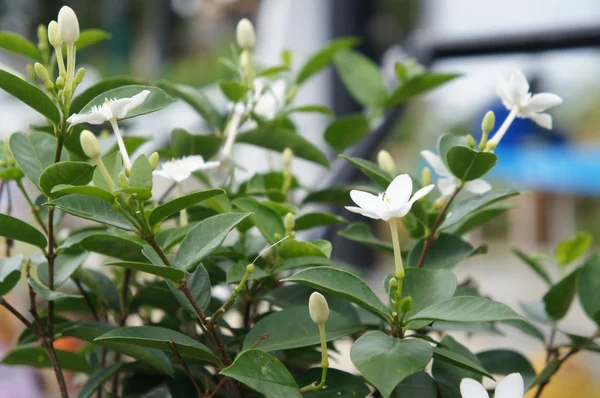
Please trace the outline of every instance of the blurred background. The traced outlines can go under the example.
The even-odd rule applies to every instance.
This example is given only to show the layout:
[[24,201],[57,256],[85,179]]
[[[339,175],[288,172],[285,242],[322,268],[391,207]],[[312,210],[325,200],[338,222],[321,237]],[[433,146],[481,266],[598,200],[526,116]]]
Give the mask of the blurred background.
[[[380,64],[390,83],[394,84],[394,63],[414,58],[436,71],[463,73],[462,77],[386,116],[366,141],[352,151],[373,161],[379,148],[390,150],[401,169],[419,173],[424,164],[418,152],[434,148],[438,135],[449,132],[470,133],[477,137],[481,117],[492,108],[500,121],[506,113],[495,93],[496,76],[521,67],[530,81],[533,92],[551,91],[563,97],[564,105],[552,110],[554,130],[543,130],[526,120],[518,120],[511,128],[498,151],[500,162],[488,179],[497,187],[516,187],[530,191],[515,201],[516,208],[471,236],[473,243],[489,242],[489,256],[480,256],[456,267],[459,280],[474,278],[484,293],[517,309],[520,302],[538,299],[546,287],[510,253],[511,247],[549,253],[559,241],[583,230],[600,239],[600,179],[599,110],[600,62],[600,3],[596,0],[488,0],[70,0],[0,0],[0,30],[13,31],[35,40],[36,25],[55,19],[61,5],[70,5],[76,12],[82,27],[105,29],[113,38],[78,54],[78,62],[87,69],[83,89],[104,76],[131,75],[152,80],[161,79],[203,87],[224,110],[227,103],[209,83],[227,77],[227,70],[219,62],[220,57],[230,55],[236,22],[245,16],[253,21],[257,29],[257,60],[265,64],[279,64],[282,50],[291,49],[297,67],[333,37],[358,36],[363,39],[358,49]],[[566,365],[542,397],[600,397],[600,356],[581,354]],[[182,127],[201,133],[204,124],[186,104],[176,104],[161,112],[142,118],[127,127],[128,134],[153,135],[155,143],[140,150],[150,152],[153,145],[165,144],[173,127]],[[319,103],[331,106],[339,116],[360,110],[331,69],[308,81],[297,97],[298,105]],[[501,329],[502,335],[458,332],[458,336],[476,349],[499,347],[516,347],[541,367],[544,357],[543,348],[532,339]],[[356,265],[377,264],[365,272],[378,282],[392,264],[392,258],[379,256],[338,237],[335,231],[325,231],[333,242],[339,259]],[[4,93],[0,93],[0,139],[26,128],[40,117]],[[18,377],[30,381],[39,376],[26,369],[0,367],[0,397],[53,396],[44,390],[44,380],[52,384],[52,376],[33,384],[27,396],[10,391]],[[353,167],[336,163],[324,181],[325,169],[302,165],[297,171],[305,184],[343,182],[360,178]],[[327,119],[319,115],[302,117],[298,129],[320,147]],[[593,325],[583,315],[577,304],[563,323],[567,331],[583,335],[593,334]],[[6,350],[18,335],[20,326],[8,315],[0,311],[0,351]],[[0,68],[24,73],[25,60],[0,52]],[[17,192],[12,193],[14,212],[24,219],[30,213]],[[250,150],[244,153],[251,172],[265,167]],[[15,301],[25,306],[25,297],[14,297]],[[351,370],[349,361],[337,365]],[[383,227],[381,239],[389,239]]]

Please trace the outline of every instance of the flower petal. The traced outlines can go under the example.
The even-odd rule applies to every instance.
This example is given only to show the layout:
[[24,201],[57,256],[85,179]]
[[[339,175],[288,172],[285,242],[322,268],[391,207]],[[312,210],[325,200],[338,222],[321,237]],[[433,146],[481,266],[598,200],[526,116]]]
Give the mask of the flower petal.
[[440,156],[428,150],[421,151],[421,155],[426,161],[433,169],[437,175],[444,177],[449,177],[451,174],[443,162]]
[[418,190],[412,197],[408,203],[409,207],[409,211],[413,203],[422,198],[431,192],[435,187],[436,186],[432,184]]
[[520,69],[517,68],[512,71],[510,75],[508,88],[507,91],[508,96],[510,97],[514,105],[523,106],[529,98],[529,84],[526,78]]
[[492,188],[490,184],[486,181],[482,179],[478,179],[470,181],[469,180],[466,184],[465,182],[464,188],[469,192],[476,194],[482,194],[487,192]]
[[522,376],[518,373],[512,373],[504,378],[497,386],[495,392],[495,398],[523,398],[524,392],[524,384]]
[[382,203],[380,199],[376,196],[367,192],[356,190],[351,190],[350,195],[351,199],[361,208],[369,211],[376,214],[380,207],[382,207]]
[[537,124],[542,127],[549,130],[552,129],[552,117],[550,114],[546,113],[536,113],[538,114],[533,114],[529,116],[531,120],[532,120]]
[[132,99],[130,98],[120,98],[122,99],[108,100],[105,106],[106,107],[112,112],[113,116],[114,117],[119,118],[123,117],[122,114],[125,113],[124,110],[129,103],[131,103]]
[[486,390],[480,383],[473,379],[468,378],[464,378],[461,382],[460,387],[460,391],[463,398],[490,398]]
[[380,219],[381,217],[376,213],[372,211],[353,206],[346,206],[345,208],[350,211],[356,213],[360,214],[367,217],[374,219]]
[[390,198],[389,199],[391,206],[395,208],[405,205],[408,201],[412,192],[412,180],[408,174],[402,174],[396,177],[395,177],[386,190],[386,199]]
[[444,178],[438,180],[438,184],[437,184],[440,191],[443,196],[448,196],[452,195],[455,190],[457,186],[458,180],[453,175],[452,177]]
[[562,99],[558,95],[550,93],[538,93],[533,96],[522,110],[524,112],[538,113],[543,112],[547,109],[562,104]]
[[119,118],[124,118],[129,112],[143,104],[146,99],[151,92],[148,90],[144,90],[130,98],[130,102],[124,107],[118,115]]

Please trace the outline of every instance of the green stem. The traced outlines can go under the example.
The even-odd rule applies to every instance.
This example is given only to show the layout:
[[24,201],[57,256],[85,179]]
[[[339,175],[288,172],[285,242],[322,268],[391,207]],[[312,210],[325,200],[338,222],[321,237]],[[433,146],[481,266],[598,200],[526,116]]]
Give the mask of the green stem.
[[405,273],[403,266],[403,262],[401,253],[401,249],[399,240],[397,223],[396,218],[391,218],[389,221],[389,225],[390,225],[394,251],[395,267],[395,274],[399,281],[398,285],[401,286],[401,281],[404,277]]
[[44,233],[48,236],[48,230],[41,217],[38,211],[39,207],[34,204],[30,197],[27,193],[22,184],[21,180],[16,180],[16,183],[19,189],[28,203],[31,209],[32,213],[34,217],[38,223],[42,228]]
[[73,94],[73,83],[75,63],[75,52],[74,43],[67,43],[67,69],[66,74],[65,89],[64,93],[65,93],[66,102],[70,102]]
[[[188,225],[188,216],[187,209],[183,208],[180,212],[180,227],[184,227]],[[183,185],[181,182],[177,182],[177,189],[180,197],[184,196],[184,190]]]
[[98,168],[100,171],[105,181],[110,189],[113,190],[115,186],[115,183],[111,176],[102,159],[100,155],[98,157],[94,159],[96,161]]
[[314,382],[300,389],[299,392],[302,393],[315,390],[319,390],[325,388],[326,378],[329,365],[327,346],[326,339],[325,323],[320,323],[322,324],[318,324],[319,329],[322,357],[321,365],[322,367],[322,374],[320,383],[318,384]]
[[239,294],[243,289],[249,277],[253,271],[253,268],[250,268],[250,271],[247,267],[245,274],[240,282],[233,291],[230,297],[213,315],[210,319],[208,323],[208,327],[213,327],[217,322],[220,317],[235,303],[236,299]]

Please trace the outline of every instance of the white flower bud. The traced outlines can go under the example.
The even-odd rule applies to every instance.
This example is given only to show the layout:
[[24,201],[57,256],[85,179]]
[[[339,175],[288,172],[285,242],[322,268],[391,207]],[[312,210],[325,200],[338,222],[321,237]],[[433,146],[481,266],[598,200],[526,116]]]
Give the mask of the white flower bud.
[[328,320],[329,316],[329,309],[327,301],[324,296],[317,292],[311,294],[309,301],[309,312],[310,316],[314,323],[319,324],[324,324]]
[[57,22],[53,20],[49,23],[48,28],[48,39],[51,45],[56,48],[60,48],[62,45],[62,41],[59,32],[59,27]]
[[74,79],[74,81],[78,84],[80,84],[83,80],[85,76],[85,69],[83,68],[79,68],[76,73]]
[[77,17],[75,13],[71,8],[67,6],[63,6],[60,10],[58,16],[58,29],[60,36],[63,42],[68,44],[73,43],[79,38],[79,23]]
[[255,33],[253,25],[248,19],[244,18],[238,22],[236,30],[236,37],[238,45],[243,49],[253,49],[255,42]]
[[151,166],[153,170],[156,169],[157,166],[159,161],[159,156],[158,152],[153,152],[148,159]]
[[90,158],[94,159],[99,157],[101,153],[99,142],[95,136],[92,132],[88,130],[84,130],[80,136],[80,143],[83,150],[86,155]]
[[397,175],[397,167],[393,158],[388,151],[384,150],[380,150],[377,157],[378,164],[380,168],[389,174],[393,176]]

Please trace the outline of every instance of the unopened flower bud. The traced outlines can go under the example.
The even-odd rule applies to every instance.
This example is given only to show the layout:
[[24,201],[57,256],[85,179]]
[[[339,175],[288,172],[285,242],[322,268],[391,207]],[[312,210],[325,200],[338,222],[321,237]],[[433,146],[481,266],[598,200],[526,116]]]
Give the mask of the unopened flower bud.
[[251,263],[246,266],[246,271],[247,273],[251,273],[254,272],[255,268],[255,265],[252,263]]
[[118,181],[120,188],[124,189],[129,187],[129,182],[124,172],[122,170],[118,175]]
[[36,74],[34,70],[34,66],[31,64],[27,64],[26,69],[28,76],[32,81],[34,81],[36,77]]
[[90,158],[94,159],[99,157],[101,153],[99,142],[95,136],[92,132],[88,130],[83,130],[80,136],[80,143],[83,150],[86,156]]
[[131,173],[131,169],[130,167],[126,167],[125,166],[124,171],[127,177],[129,177]]
[[55,21],[51,21],[48,26],[48,39],[51,45],[56,48],[60,48],[62,45],[62,40],[59,33],[59,27],[57,22]]
[[64,87],[65,81],[63,77],[62,76],[58,76],[56,80],[56,85],[57,87],[62,88]]
[[238,22],[236,30],[236,39],[239,46],[243,49],[247,49],[249,50],[253,48],[255,43],[255,33],[253,25],[248,19],[244,18]]
[[310,316],[314,323],[318,324],[323,324],[328,321],[329,315],[329,309],[327,301],[324,296],[317,292],[313,292],[309,299],[309,312]]
[[496,148],[497,144],[496,142],[490,141],[489,141],[486,146],[485,150],[489,152],[493,151]]
[[431,170],[429,167],[425,167],[422,169],[421,176],[421,183],[423,186],[427,186],[431,184],[432,179],[432,175]]
[[385,150],[380,150],[377,156],[377,159],[379,167],[390,175],[395,176],[397,172],[397,167],[393,158],[389,152]]
[[398,284],[398,280],[394,277],[392,277],[389,282],[389,288],[393,290],[397,288]]
[[34,69],[35,73],[38,77],[43,83],[46,83],[46,81],[50,81],[49,75],[45,67],[40,63],[35,62],[37,63],[34,64]]
[[412,297],[406,297],[401,301],[400,306],[400,308],[403,313],[406,313],[411,311],[413,307]]
[[290,212],[288,212],[284,218],[284,224],[286,231],[290,232],[294,230],[295,226],[295,220],[294,215]]
[[41,23],[38,27],[37,31],[38,43],[38,48],[43,51],[45,51],[48,47],[48,32],[46,26],[42,24]]
[[149,162],[153,170],[157,167],[159,160],[159,156],[158,152],[153,152],[148,159]]
[[486,134],[488,134],[494,129],[495,125],[495,115],[493,111],[488,111],[484,117],[482,121],[481,127],[483,132]]
[[469,148],[475,148],[476,143],[472,135],[468,134],[466,137],[467,144]]
[[60,37],[64,43],[70,44],[75,42],[79,37],[79,23],[77,17],[75,13],[71,8],[67,6],[63,6],[60,10],[58,16],[58,29]]
[[76,73],[74,79],[74,80],[76,84],[80,84],[83,80],[85,76],[85,69],[83,68],[79,68]]
[[284,167],[289,168],[293,160],[294,154],[292,150],[288,147],[286,147],[283,152],[283,161]]

